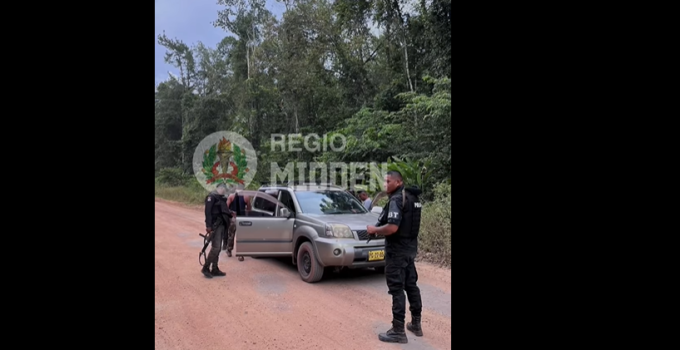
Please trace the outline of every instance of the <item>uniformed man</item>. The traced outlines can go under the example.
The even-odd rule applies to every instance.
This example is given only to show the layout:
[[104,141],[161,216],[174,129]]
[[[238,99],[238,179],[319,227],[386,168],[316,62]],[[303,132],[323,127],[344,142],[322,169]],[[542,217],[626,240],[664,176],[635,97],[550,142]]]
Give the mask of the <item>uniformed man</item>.
[[383,209],[379,219],[378,226],[366,226],[369,234],[385,235],[385,258],[386,262],[385,271],[388,292],[392,297],[392,328],[385,333],[379,334],[379,340],[394,343],[408,343],[405,331],[405,309],[406,299],[404,295],[404,290],[409,302],[412,321],[406,325],[407,329],[419,337],[423,335],[421,325],[422,304],[420,291],[417,282],[418,276],[414,262],[417,254],[421,212],[421,204],[418,197],[421,192],[418,188],[405,188],[403,182],[401,174],[396,171],[389,171],[385,177],[384,187],[389,196],[389,200]]
[[[225,233],[229,225],[231,216],[233,215],[227,207],[225,195],[226,191],[226,185],[220,183],[216,189],[206,196],[205,202],[206,232],[210,235],[211,245],[211,249],[201,272],[208,278],[215,276],[225,276],[226,274],[218,269],[218,264],[220,249]],[[209,268],[212,263],[212,269]]]

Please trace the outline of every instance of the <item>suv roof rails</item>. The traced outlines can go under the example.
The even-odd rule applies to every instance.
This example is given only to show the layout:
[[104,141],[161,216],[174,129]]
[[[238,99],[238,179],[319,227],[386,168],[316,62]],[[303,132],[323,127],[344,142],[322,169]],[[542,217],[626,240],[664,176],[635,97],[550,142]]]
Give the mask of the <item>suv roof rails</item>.
[[260,187],[260,188],[269,187],[282,187],[303,186],[320,186],[338,188],[343,188],[343,187],[335,185],[331,183],[319,182],[307,182],[293,181],[295,182],[279,183],[262,183]]
[[261,184],[260,188],[267,187],[272,187],[277,186],[284,187],[288,187],[292,185],[296,185],[298,184],[297,180],[295,183],[288,182],[282,183],[284,182],[270,183],[266,183],[266,182]]

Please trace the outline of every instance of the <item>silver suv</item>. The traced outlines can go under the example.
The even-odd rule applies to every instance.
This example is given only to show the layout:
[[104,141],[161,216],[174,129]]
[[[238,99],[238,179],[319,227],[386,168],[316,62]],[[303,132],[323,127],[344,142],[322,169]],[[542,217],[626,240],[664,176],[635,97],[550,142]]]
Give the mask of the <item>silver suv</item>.
[[[313,283],[322,279],[324,272],[331,269],[354,268],[373,268],[380,273],[384,273],[384,252],[385,244],[384,237],[380,236],[368,242],[367,225],[376,225],[378,214],[369,212],[356,197],[340,187],[321,184],[305,184],[303,185],[283,185],[263,186],[257,191],[237,191],[238,196],[242,196],[246,204],[245,211],[235,219],[236,225],[235,256],[266,257],[291,257],[303,281]],[[377,213],[381,208],[374,208]]]

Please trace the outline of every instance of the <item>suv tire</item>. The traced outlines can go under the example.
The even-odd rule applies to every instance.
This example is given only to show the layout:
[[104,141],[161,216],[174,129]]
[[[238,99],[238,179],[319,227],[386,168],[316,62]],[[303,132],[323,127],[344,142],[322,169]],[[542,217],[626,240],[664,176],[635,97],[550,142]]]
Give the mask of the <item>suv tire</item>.
[[385,272],[385,266],[377,266],[379,267],[374,267],[374,269],[377,273],[381,274],[384,274]]
[[310,242],[304,242],[299,248],[297,254],[297,268],[302,280],[308,283],[313,283],[322,279],[324,273],[324,269],[318,262],[314,253],[312,245]]

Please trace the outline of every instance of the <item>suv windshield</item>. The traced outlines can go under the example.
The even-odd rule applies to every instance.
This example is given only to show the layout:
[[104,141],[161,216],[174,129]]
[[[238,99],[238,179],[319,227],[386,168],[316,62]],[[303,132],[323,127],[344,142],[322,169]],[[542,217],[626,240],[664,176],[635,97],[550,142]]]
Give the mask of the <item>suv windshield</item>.
[[359,214],[368,212],[360,202],[355,197],[348,193],[343,191],[301,191],[296,193],[297,199],[300,205],[301,212],[309,214]]

